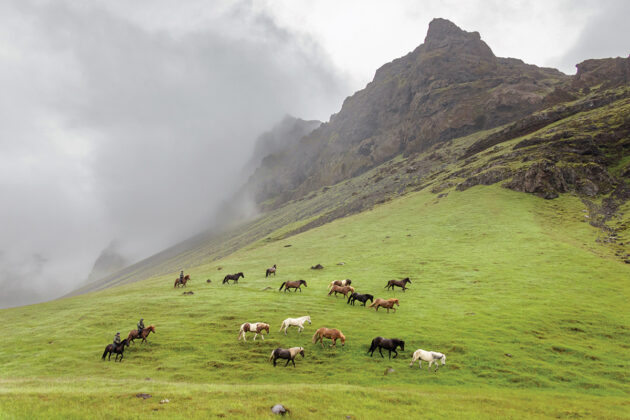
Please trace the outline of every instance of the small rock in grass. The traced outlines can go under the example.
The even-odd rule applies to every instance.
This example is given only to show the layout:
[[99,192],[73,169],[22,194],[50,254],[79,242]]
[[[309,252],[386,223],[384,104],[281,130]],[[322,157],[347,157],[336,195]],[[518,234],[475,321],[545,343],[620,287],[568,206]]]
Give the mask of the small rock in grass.
[[168,399],[164,399],[160,401],[160,404],[166,404],[170,402]]
[[287,248],[293,246],[290,244],[285,245],[283,246]]
[[152,398],[152,395],[145,393],[139,393],[135,395],[137,398],[141,398],[145,399]]
[[218,271],[222,270],[223,267],[219,266],[217,268]]
[[503,354],[507,357],[513,357],[512,354],[508,353]]
[[290,411],[281,404],[275,404],[271,409],[271,411],[275,414],[285,415],[286,414]]
[[321,269],[325,268],[320,264],[318,264],[314,266],[311,266],[311,269],[318,270],[316,269]]
[[384,371],[384,376],[386,376],[391,373],[393,373],[396,371],[393,368],[389,367]]
[[207,279],[206,282],[207,283],[211,283],[211,279]]
[[194,293],[193,291],[189,291],[187,292],[183,292],[183,295],[193,295]]
[[345,265],[345,262],[341,262],[337,263],[337,265],[341,266]]

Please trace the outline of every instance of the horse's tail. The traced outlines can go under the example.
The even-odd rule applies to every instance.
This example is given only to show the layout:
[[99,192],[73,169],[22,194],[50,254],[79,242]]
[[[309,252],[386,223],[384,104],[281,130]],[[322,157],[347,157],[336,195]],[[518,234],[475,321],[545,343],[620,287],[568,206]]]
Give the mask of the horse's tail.
[[102,356],[103,361],[104,360],[106,356],[106,355],[108,352],[108,347],[110,346],[106,346],[105,350]]
[[376,339],[373,339],[371,343],[370,347],[368,351],[368,353],[374,350],[376,350],[377,345],[376,344]]
[[279,332],[282,331],[283,327],[284,328],[286,321],[283,321],[280,328]]
[[285,286],[286,282],[283,282],[279,289],[280,292],[284,286]]
[[269,273],[269,269],[267,269],[266,272],[266,277],[268,277]]
[[314,335],[311,342],[316,343],[319,337],[320,333],[320,332],[321,331],[317,330]]
[[368,306],[371,307],[375,307],[373,306],[377,303],[373,301],[371,305]]
[[334,285],[334,281],[331,281],[328,287],[328,290],[331,290]]
[[270,361],[272,361],[274,355],[276,351],[276,349],[272,350],[269,360]]

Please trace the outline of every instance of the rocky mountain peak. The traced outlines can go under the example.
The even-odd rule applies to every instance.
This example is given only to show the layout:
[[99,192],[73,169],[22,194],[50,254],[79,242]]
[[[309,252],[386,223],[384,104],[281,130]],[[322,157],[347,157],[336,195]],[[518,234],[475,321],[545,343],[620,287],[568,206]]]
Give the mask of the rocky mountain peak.
[[495,57],[490,48],[482,41],[479,32],[468,32],[463,30],[452,22],[448,20],[440,18],[435,18],[430,23],[424,43],[424,47],[425,51],[429,51],[458,46],[465,46],[469,53],[484,57],[491,58]]

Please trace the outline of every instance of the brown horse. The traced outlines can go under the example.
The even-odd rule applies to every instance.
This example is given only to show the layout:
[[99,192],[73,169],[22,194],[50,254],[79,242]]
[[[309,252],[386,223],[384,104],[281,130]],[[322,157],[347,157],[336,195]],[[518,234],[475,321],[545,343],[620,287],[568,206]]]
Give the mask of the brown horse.
[[280,292],[284,287],[285,289],[285,293],[289,288],[293,288],[296,289],[295,292],[299,289],[301,293],[301,286],[303,285],[308,288],[306,281],[304,280],[299,280],[297,281],[291,281],[283,282],[279,289]]
[[351,279],[346,279],[344,280],[336,280],[331,282],[328,287],[330,291],[330,289],[334,286],[336,285],[339,286],[347,286],[351,285],[352,281]]
[[277,267],[275,263],[272,267],[267,269],[266,272],[266,277],[267,277],[272,274],[275,276],[277,269]]
[[246,332],[255,332],[254,341],[255,341],[257,336],[260,334],[263,341],[264,341],[264,337],[262,333],[263,330],[266,330],[269,335],[270,325],[265,323],[259,322],[255,323],[243,323],[239,330],[238,340],[243,339],[246,343]]
[[407,289],[406,286],[407,283],[411,283],[410,279],[408,277],[401,280],[389,280],[385,288],[389,290],[391,288],[393,292],[394,286],[401,287],[403,291],[403,292]]
[[145,343],[148,336],[151,332],[156,333],[155,331],[155,327],[153,325],[149,325],[149,326],[143,329],[141,337],[138,333],[138,330],[132,330],[130,331],[127,339],[133,344],[135,339],[141,338],[142,339],[141,343]]
[[342,332],[336,329],[331,329],[323,327],[318,329],[315,333],[313,337],[313,343],[317,343],[319,340],[323,349],[323,338],[327,338],[332,339],[332,343],[329,347],[336,347],[336,340],[340,339],[343,347],[345,344],[345,337]]
[[245,278],[243,272],[238,272],[240,273],[233,274],[229,274],[224,277],[222,284],[229,284],[229,281],[233,279],[234,283],[238,283],[238,280],[240,277]]
[[339,293],[343,294],[346,298],[348,297],[348,293],[354,293],[355,289],[351,286],[341,286],[333,285],[328,294],[330,296],[334,291],[336,297],[338,293]]
[[374,307],[377,312],[379,307],[383,307],[387,309],[387,313],[389,313],[389,309],[393,309],[395,313],[396,311],[396,307],[395,309],[394,304],[398,306],[399,306],[399,300],[394,298],[387,299],[387,300],[379,298],[378,298],[368,307]]
[[186,275],[182,278],[184,279],[176,278],[174,285],[174,288],[181,286],[185,287],[188,280],[189,282],[190,278],[190,275]]

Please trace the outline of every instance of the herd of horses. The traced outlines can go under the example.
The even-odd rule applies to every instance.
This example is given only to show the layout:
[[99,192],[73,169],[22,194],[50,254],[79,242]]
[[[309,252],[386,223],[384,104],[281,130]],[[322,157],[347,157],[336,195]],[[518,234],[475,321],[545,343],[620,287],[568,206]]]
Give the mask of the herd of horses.
[[[369,308],[374,308],[377,313],[380,308],[385,308],[389,314],[390,308],[396,313],[396,306],[400,306],[399,299],[395,298],[384,299],[375,297],[370,294],[361,294],[357,292],[350,279],[332,281],[328,286],[328,296],[342,294],[347,300],[347,304],[354,305],[357,300],[365,306],[370,302]],[[106,348],[102,358],[111,357],[112,353],[116,354],[115,361],[124,357],[124,349],[134,343],[134,339],[142,339],[142,343],[147,343],[146,338],[151,332],[155,333],[155,327],[151,325],[138,334],[138,330],[131,330],[127,338],[123,340],[119,346],[109,344]],[[382,349],[389,351],[389,359],[398,357],[398,348],[404,352],[405,342],[397,338],[390,339],[378,336],[373,339],[367,352],[371,357],[377,349],[383,359]],[[346,337],[339,329],[322,327],[316,330],[312,338],[312,343],[324,346],[323,339],[331,340],[330,347],[336,348],[337,340],[345,347]],[[272,351],[269,360],[275,368],[278,359],[286,360],[285,367],[291,362],[296,368],[295,359],[298,354],[305,358],[305,351],[303,347],[292,347],[287,349],[278,347]],[[254,333],[253,342],[259,335],[264,342],[264,332],[270,334],[270,324],[263,322],[244,322],[239,328],[237,340],[247,341],[246,337],[247,333]],[[434,363],[436,372],[439,367],[439,361],[444,366],[446,357],[443,353],[418,349],[413,354],[410,366],[418,361],[420,368],[422,361],[428,362],[428,371]],[[297,318],[288,318],[283,321],[279,331],[287,335],[287,330],[292,326],[297,327],[299,334],[303,331],[306,323],[311,324],[311,317],[307,315]],[[308,287],[306,280],[284,281],[278,290],[287,292],[291,289],[302,292],[302,286]],[[384,288],[393,291],[395,287],[400,287],[404,293],[407,289],[407,285],[412,283],[408,277],[401,280],[389,280]],[[222,284],[238,283],[239,278],[245,278],[243,271],[233,274],[227,274],[224,278]],[[174,288],[185,287],[190,278],[190,274],[175,280]],[[278,265],[274,265],[266,269],[265,278],[276,274]]]

